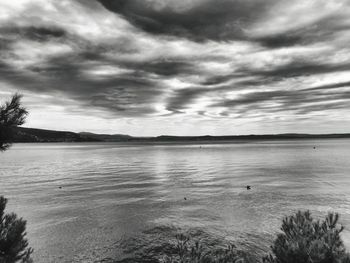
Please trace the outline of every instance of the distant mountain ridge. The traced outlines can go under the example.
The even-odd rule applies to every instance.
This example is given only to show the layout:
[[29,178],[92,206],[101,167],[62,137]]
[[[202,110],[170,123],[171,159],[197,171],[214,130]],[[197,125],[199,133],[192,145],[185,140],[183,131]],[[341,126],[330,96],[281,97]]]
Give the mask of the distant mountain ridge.
[[221,141],[244,140],[266,140],[289,139],[316,139],[339,138],[350,138],[350,133],[338,134],[298,134],[294,133],[280,134],[252,135],[239,135],[217,136],[203,135],[205,136],[173,136],[165,135],[154,137],[136,137],[120,134],[108,135],[110,134],[97,134],[86,132],[77,133],[66,131],[57,131],[40,129],[18,127],[14,129],[14,142],[169,142],[184,141],[188,142],[205,141]]
[[126,141],[132,136],[124,135],[109,135],[88,133],[82,132],[84,133],[77,133],[66,131],[55,131],[51,130],[28,128],[18,127],[14,129],[14,142],[92,142],[115,141]]
[[94,139],[94,140],[110,142],[117,141],[127,141],[133,138],[132,136],[120,134],[115,134],[111,135],[107,134],[97,134],[86,132],[77,133],[83,138]]

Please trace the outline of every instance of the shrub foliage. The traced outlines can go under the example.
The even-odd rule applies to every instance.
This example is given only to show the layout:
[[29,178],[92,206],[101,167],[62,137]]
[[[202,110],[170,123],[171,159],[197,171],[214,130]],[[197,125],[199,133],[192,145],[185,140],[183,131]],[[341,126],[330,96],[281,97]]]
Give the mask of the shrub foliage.
[[[6,203],[7,205],[7,199],[0,195],[0,263],[14,263],[18,262],[27,263],[32,262],[30,256],[33,252],[33,248],[28,248],[28,242],[26,238],[26,221],[21,218],[18,218],[16,214],[12,213],[8,214],[5,213]],[[10,147],[12,139],[13,128],[23,124],[26,118],[27,112],[20,104],[21,95],[15,94],[10,101],[1,106],[0,107],[0,151],[5,151]]]
[[284,218],[281,227],[282,233],[278,234],[271,248],[273,253],[263,259],[263,261],[267,263],[341,263],[350,263],[350,256],[346,253],[344,245],[339,234],[343,231],[343,227],[338,223],[339,215],[335,213],[329,213],[323,221],[313,219],[309,211],[303,212],[299,211],[294,215]]
[[24,124],[26,117],[28,113],[25,108],[22,107],[20,101],[22,96],[18,94],[15,94],[10,101],[6,102],[4,105],[0,105],[0,151],[5,151],[10,147],[13,135],[13,128]]
[[31,262],[30,256],[34,249],[28,247],[28,242],[26,238],[26,231],[25,233],[26,225],[26,221],[21,218],[17,218],[17,215],[13,213],[7,214],[5,212],[6,205],[7,203],[7,199],[0,195],[0,263]]
[[[289,216],[283,219],[281,230],[282,232],[278,234],[271,248],[271,253],[262,259],[262,263],[350,263],[350,256],[346,252],[345,248],[340,235],[344,228],[339,223],[339,215],[335,213],[329,213],[324,220],[314,220],[309,211],[300,211],[293,215]],[[257,262],[260,260],[249,260],[247,256],[237,250],[234,246],[230,245],[225,249],[215,249],[209,248],[204,244],[202,244],[198,241],[191,241],[189,237],[185,235],[177,235],[176,254],[171,257],[165,257],[163,262],[168,263],[227,263],[250,262]]]
[[175,250],[176,254],[171,257],[167,256],[163,259],[162,263],[243,263],[244,261],[239,252],[234,245],[228,244],[226,248],[217,248],[215,249],[207,247],[198,240],[192,241],[188,235],[182,234],[176,235],[176,241]]

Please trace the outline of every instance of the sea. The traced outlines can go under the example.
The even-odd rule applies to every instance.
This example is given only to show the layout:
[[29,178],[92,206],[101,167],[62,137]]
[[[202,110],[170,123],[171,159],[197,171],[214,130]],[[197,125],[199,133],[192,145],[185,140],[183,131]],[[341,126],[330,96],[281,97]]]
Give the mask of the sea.
[[39,143],[14,144],[8,151],[0,154],[0,194],[8,198],[7,212],[14,212],[27,221],[27,236],[30,246],[34,249],[33,258],[36,263],[65,262],[150,262],[162,259],[180,233],[211,246],[234,244],[237,250],[244,251],[257,259],[267,254],[275,237],[280,230],[282,219],[300,210],[310,210],[314,218],[322,219],[330,212],[340,213],[340,222],[345,228],[341,235],[346,246],[350,250],[350,139],[295,139],[284,140],[177,143]]

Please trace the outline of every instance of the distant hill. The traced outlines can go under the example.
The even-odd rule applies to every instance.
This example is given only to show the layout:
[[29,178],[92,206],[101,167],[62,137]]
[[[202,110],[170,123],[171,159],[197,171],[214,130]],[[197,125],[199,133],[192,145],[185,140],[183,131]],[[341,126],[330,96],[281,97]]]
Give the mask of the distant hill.
[[14,129],[14,142],[83,142],[102,141],[91,137],[86,136],[82,136],[77,133],[65,131],[56,131],[40,129],[18,127]]
[[83,138],[94,139],[100,141],[110,142],[125,141],[131,140],[133,137],[128,135],[118,134],[111,135],[107,134],[97,134],[86,132],[82,132],[77,135],[79,135]]
[[350,138],[350,133],[344,134],[296,134],[288,133],[290,134],[260,135],[240,135],[218,136],[212,136],[208,135],[202,136],[172,136],[164,135],[156,137],[133,137],[128,135],[118,134],[111,135],[107,134],[97,134],[85,132],[77,133],[66,131],[58,131],[39,129],[17,127],[15,129],[14,142],[182,142],[216,141],[255,140],[268,140],[291,139],[319,139],[342,138]]
[[254,135],[237,135],[215,136],[208,135],[200,136],[173,136],[163,135],[161,136],[148,138],[148,140],[155,141],[219,141],[242,140],[267,140],[290,139],[315,139],[346,138],[350,138],[350,134],[297,134],[290,133],[286,134],[276,134]]
[[127,141],[133,137],[126,135],[122,135],[118,134],[114,135],[89,133],[87,132],[77,133],[66,131],[57,131],[41,129],[26,128],[20,127],[15,128],[14,142],[110,142]]

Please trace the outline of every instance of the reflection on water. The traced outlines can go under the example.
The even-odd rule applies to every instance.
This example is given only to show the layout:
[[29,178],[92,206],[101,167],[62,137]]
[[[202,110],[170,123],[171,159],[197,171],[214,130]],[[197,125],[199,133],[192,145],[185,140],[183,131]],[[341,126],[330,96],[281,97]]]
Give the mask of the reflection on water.
[[[294,141],[250,142],[230,144],[174,145],[128,145],[99,143],[53,144],[17,144],[9,151],[0,155],[0,193],[9,198],[8,211],[13,210],[28,220],[28,233],[31,244],[35,249],[35,262],[83,262],[106,261],[130,257],[130,253],[151,253],[164,240],[168,240],[177,231],[199,231],[203,237],[210,237],[229,242],[233,241],[244,249],[260,254],[267,250],[274,234],[278,231],[281,218],[299,209],[311,209],[315,216],[323,216],[329,210],[341,213],[341,222],[350,230],[350,140],[299,140]],[[345,231],[343,235],[346,244],[350,244],[350,231]],[[252,189],[247,192],[246,185],[251,185]]]

